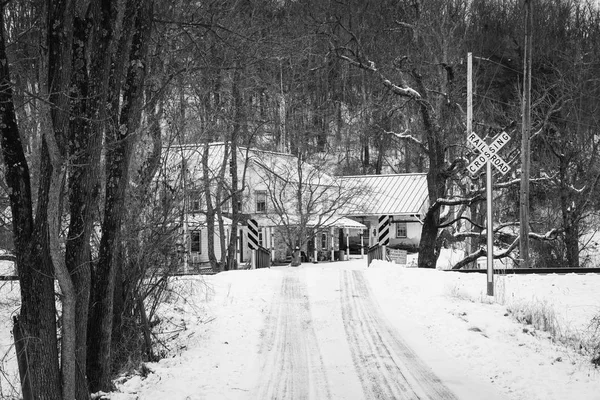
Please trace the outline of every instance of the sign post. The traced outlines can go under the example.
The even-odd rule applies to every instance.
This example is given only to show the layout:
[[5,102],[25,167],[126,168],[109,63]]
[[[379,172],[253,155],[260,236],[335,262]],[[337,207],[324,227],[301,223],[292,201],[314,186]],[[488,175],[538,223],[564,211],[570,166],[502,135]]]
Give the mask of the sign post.
[[382,248],[382,253],[384,262],[386,258],[386,247],[389,243],[390,239],[390,219],[391,219],[389,215],[381,215],[378,220],[378,240],[379,244]]
[[487,296],[494,296],[493,283],[493,225],[492,221],[493,217],[492,200],[493,195],[492,188],[492,164],[501,174],[505,174],[510,170],[510,166],[496,153],[512,138],[505,132],[500,133],[489,146],[476,133],[472,132],[468,134],[467,139],[472,146],[481,153],[468,165],[467,169],[474,175],[484,165],[486,165],[487,227]]
[[251,250],[251,268],[256,270],[256,249],[258,249],[259,243],[259,229],[257,221],[253,219],[249,219],[247,222],[248,232],[248,246]]

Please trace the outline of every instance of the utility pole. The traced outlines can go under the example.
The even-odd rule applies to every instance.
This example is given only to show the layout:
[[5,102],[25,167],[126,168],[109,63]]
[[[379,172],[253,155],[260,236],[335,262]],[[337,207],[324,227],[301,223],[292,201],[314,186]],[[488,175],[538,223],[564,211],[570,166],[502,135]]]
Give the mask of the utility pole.
[[[466,124],[467,132],[467,138],[472,132],[473,108],[472,99],[473,95],[472,72],[472,53],[468,51],[467,56],[467,120]],[[474,238],[468,237],[465,242],[466,248],[466,255],[473,251],[473,243],[475,240]],[[477,210],[471,205],[471,218],[475,220],[473,211]],[[467,222],[469,228],[468,231],[473,231],[474,224]],[[472,263],[476,266],[476,260]]]
[[[486,240],[487,246],[487,296],[494,296],[493,245],[493,206],[492,202],[493,198],[492,181],[492,165],[489,159],[486,162],[486,214],[487,236]],[[472,131],[472,109],[472,53],[468,52],[467,69],[467,137],[471,137]]]
[[505,174],[510,170],[510,166],[506,163],[498,153],[501,148],[512,138],[505,132],[500,133],[494,138],[493,142],[489,145],[474,132],[472,132],[472,55],[468,52],[467,69],[467,140],[475,150],[478,150],[480,154],[467,166],[467,170],[472,174],[476,174],[485,164],[486,168],[486,183],[487,227],[487,292],[488,296],[494,296],[494,279],[493,260],[494,256],[493,247],[493,237],[494,233],[493,228],[493,187],[492,164],[501,174]]
[[532,52],[532,7],[531,0],[524,0],[525,16],[525,30],[524,70],[523,89],[522,118],[521,166],[520,205],[520,250],[521,268],[530,268],[529,249],[529,186],[530,164],[530,141],[531,119],[531,74]]

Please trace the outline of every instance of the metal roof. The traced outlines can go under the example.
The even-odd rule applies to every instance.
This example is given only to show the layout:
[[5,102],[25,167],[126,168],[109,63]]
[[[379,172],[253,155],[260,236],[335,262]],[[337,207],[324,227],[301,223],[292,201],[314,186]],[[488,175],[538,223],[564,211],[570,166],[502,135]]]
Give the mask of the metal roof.
[[[247,157],[262,170],[289,182],[297,182],[299,164],[296,155],[257,149],[249,149],[238,145],[238,161],[240,172]],[[207,144],[172,145],[164,154],[167,169],[180,169],[184,159],[189,175],[195,177],[203,177],[202,158]],[[335,181],[326,171],[318,168],[307,162],[300,162],[304,183],[315,185],[334,185]],[[211,177],[218,175],[222,168],[225,146],[222,142],[208,144],[208,167]],[[224,166],[228,168],[229,162]],[[248,166],[252,169],[252,163]]]
[[347,210],[344,214],[348,216],[391,215],[409,215],[422,213],[428,201],[427,179],[425,173],[408,174],[373,175],[359,176],[344,176],[340,178],[345,184],[361,188],[352,205],[352,209]]

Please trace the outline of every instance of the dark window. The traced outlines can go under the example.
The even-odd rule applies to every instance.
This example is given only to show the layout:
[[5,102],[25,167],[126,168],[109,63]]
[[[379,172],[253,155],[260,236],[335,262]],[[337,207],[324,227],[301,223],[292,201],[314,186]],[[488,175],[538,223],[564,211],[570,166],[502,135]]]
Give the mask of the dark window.
[[396,238],[406,238],[407,236],[407,223],[405,222],[397,222],[396,225]]
[[321,238],[321,248],[323,249],[327,248],[327,235],[326,233],[322,233]]
[[193,231],[191,232],[190,233],[190,251],[192,252],[201,253],[201,235],[199,231]]
[[267,209],[267,193],[264,191],[257,191],[255,192],[256,204],[256,213],[265,213]]
[[189,204],[189,211],[192,212],[198,212],[202,210],[202,203],[201,192],[198,190],[193,190],[189,191],[189,200],[188,198]]

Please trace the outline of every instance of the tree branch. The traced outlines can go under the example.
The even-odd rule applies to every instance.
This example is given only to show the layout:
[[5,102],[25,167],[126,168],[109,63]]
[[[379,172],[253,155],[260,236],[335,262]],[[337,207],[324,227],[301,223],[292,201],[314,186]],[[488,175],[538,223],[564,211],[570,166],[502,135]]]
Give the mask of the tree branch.
[[338,57],[346,61],[352,65],[359,68],[375,73],[379,78],[384,86],[394,93],[401,96],[410,98],[415,99],[421,99],[421,94],[415,90],[405,85],[401,86],[394,84],[383,75],[376,67],[374,61],[367,60],[364,62],[361,60],[355,60],[349,57],[342,54],[337,53]]
[[[452,267],[452,270],[458,270],[471,263],[475,261],[480,257],[487,255],[487,250],[482,247],[478,249],[478,250],[459,261]],[[509,247],[505,250],[497,254],[494,254],[493,259],[501,259],[509,256],[512,251],[517,247],[519,243],[518,236]]]
[[410,130],[406,129],[405,131],[401,133],[397,133],[392,131],[388,131],[384,130],[384,133],[387,134],[391,135],[400,140],[408,142],[415,144],[421,149],[425,152],[428,152],[428,150],[424,143],[412,135],[406,133]]

